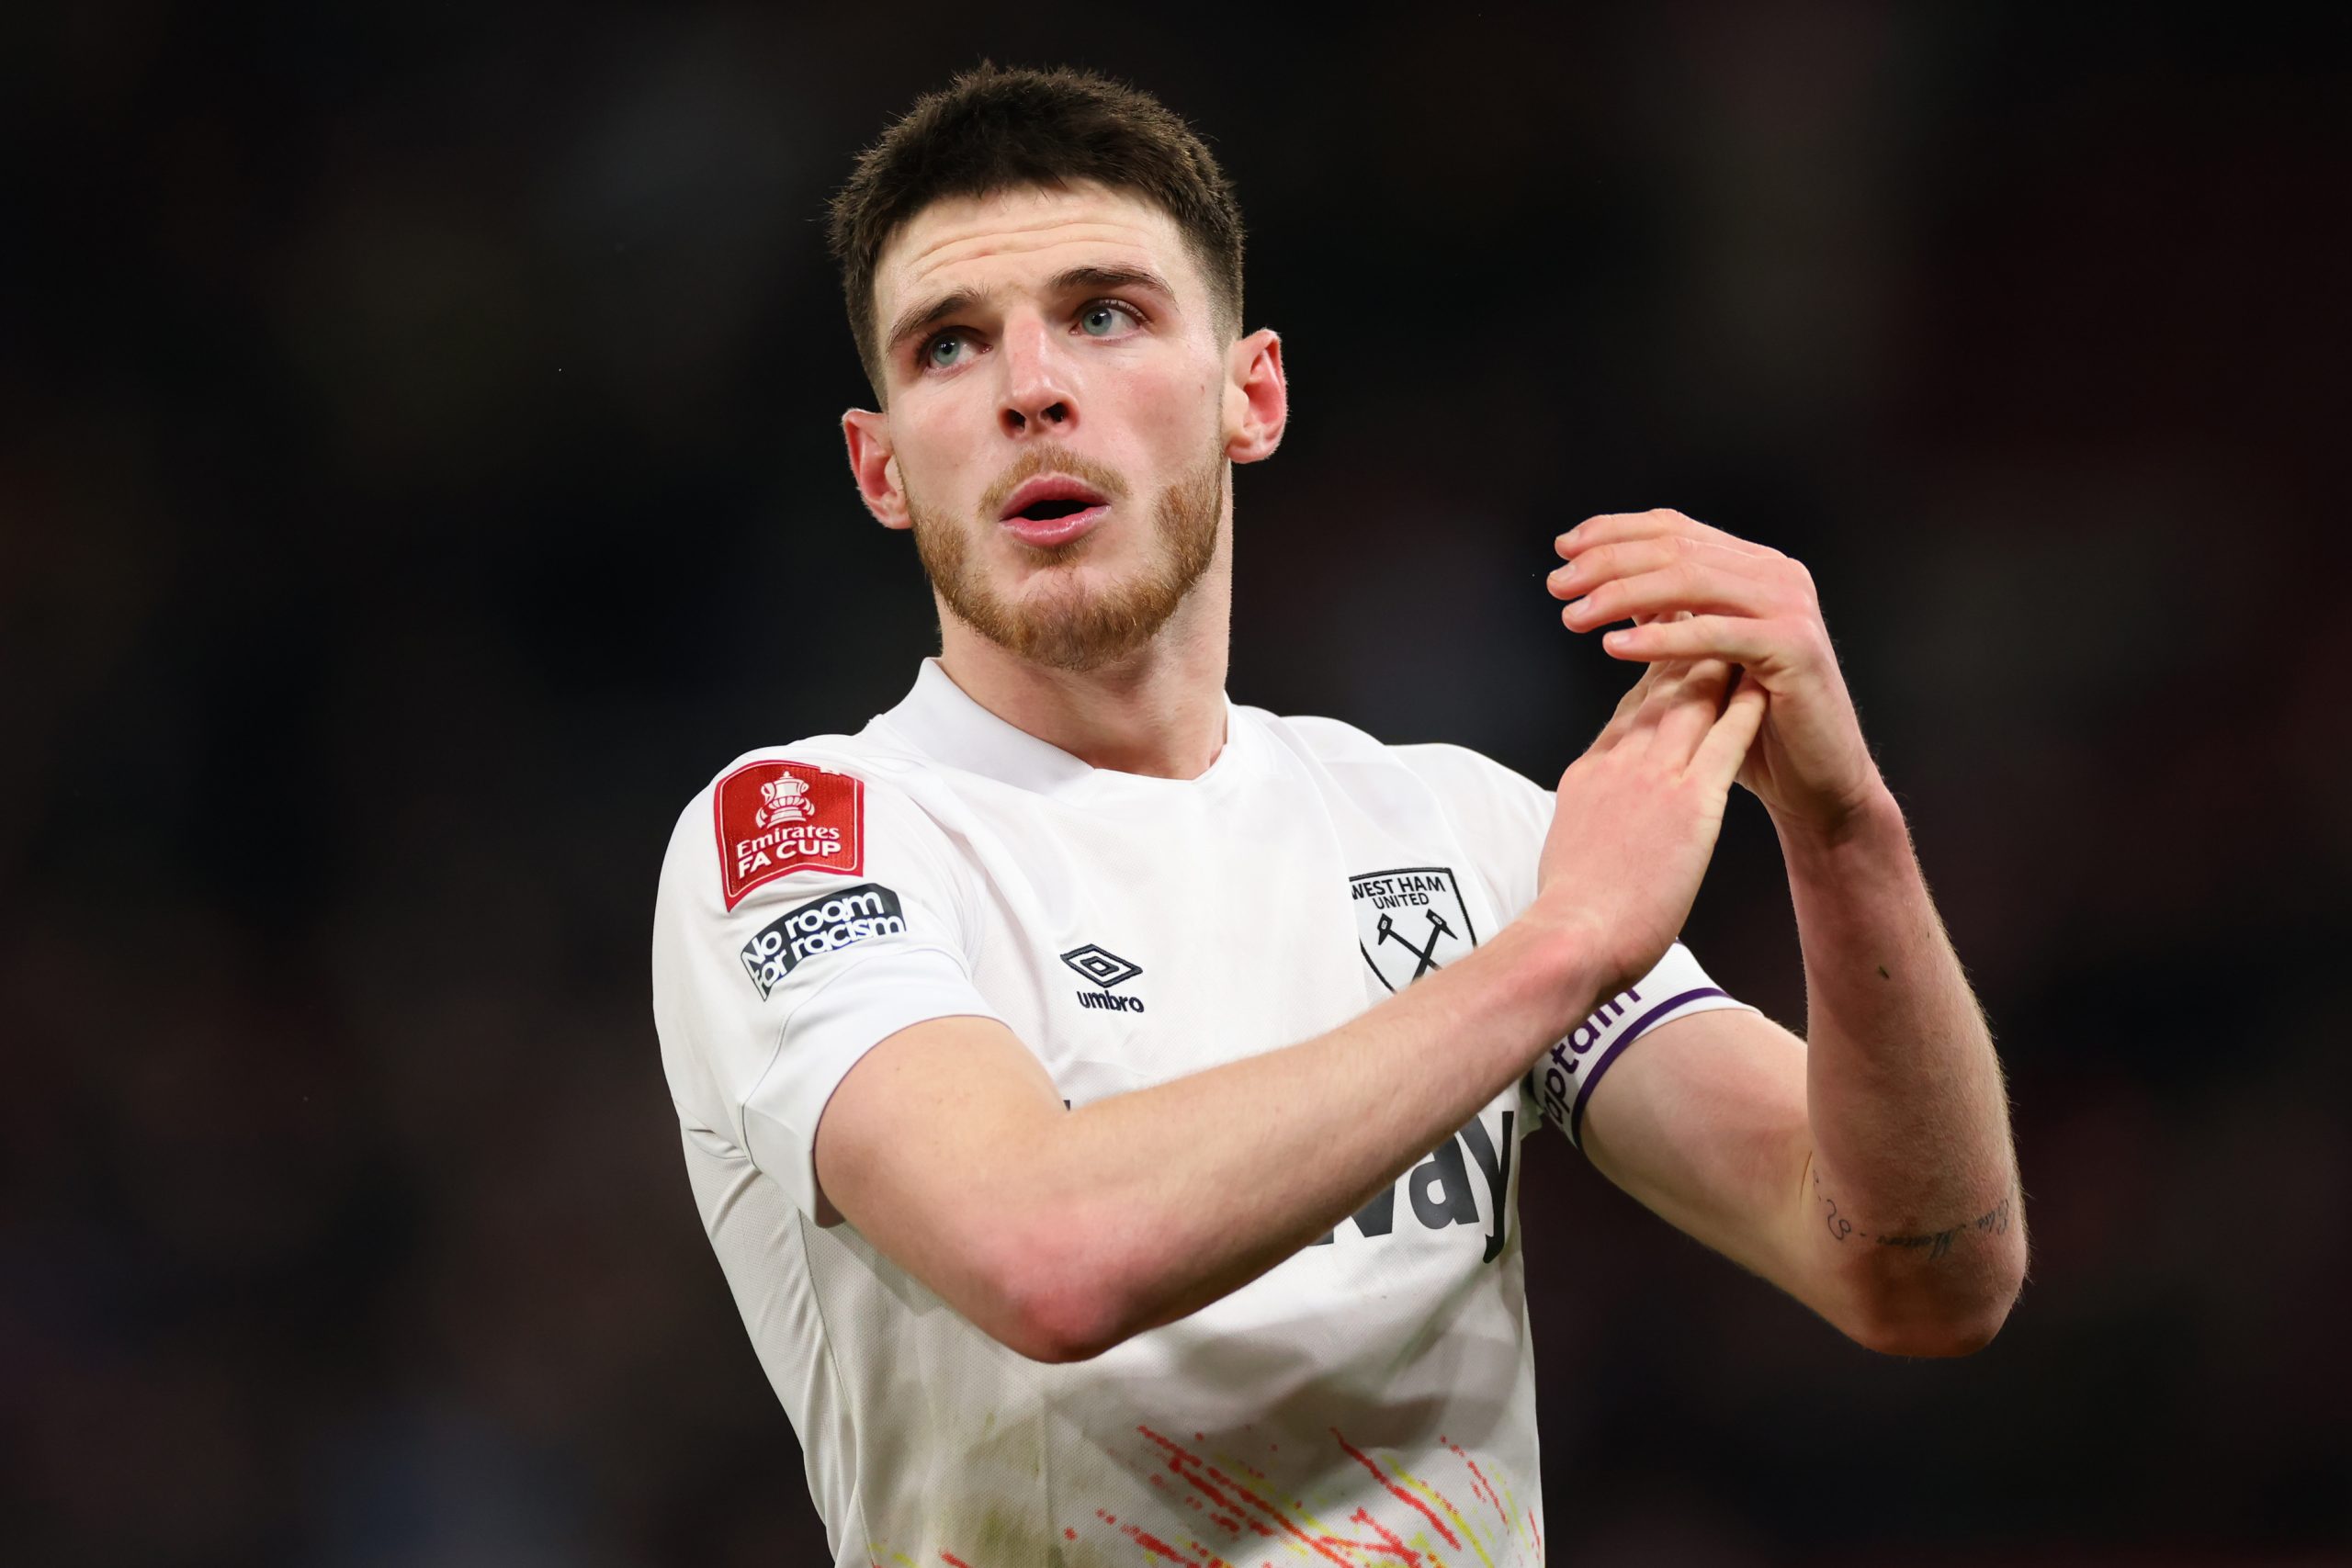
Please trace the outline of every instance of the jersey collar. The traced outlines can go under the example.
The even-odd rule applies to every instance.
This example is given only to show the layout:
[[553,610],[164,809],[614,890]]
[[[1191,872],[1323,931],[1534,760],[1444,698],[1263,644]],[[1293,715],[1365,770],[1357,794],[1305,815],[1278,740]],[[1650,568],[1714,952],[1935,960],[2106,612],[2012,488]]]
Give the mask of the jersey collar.
[[924,660],[908,696],[876,720],[935,761],[1038,794],[1063,795],[1114,781],[1179,788],[1227,774],[1245,728],[1230,701],[1227,699],[1227,742],[1216,761],[1195,781],[1154,780],[1097,770],[1074,756],[1022,730],[986,709],[961,689],[934,657]]

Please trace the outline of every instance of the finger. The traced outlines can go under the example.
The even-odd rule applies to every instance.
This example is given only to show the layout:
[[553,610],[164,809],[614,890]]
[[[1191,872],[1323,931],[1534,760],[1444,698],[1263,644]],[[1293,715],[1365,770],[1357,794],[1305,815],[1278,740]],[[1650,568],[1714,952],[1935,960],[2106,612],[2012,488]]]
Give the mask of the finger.
[[1563,608],[1562,620],[1571,630],[1587,630],[1631,617],[1661,617],[1677,611],[1765,617],[1791,609],[1774,582],[1686,558],[1660,569],[1601,583]]
[[1762,686],[1742,671],[1722,713],[1706,734],[1692,759],[1690,768],[1712,786],[1727,790],[1736,778],[1756,739],[1766,712],[1767,697]]
[[1723,660],[1707,660],[1690,662],[1676,691],[1676,701],[1662,708],[1655,725],[1654,745],[1677,763],[1688,763],[1722,714],[1736,668]]
[[1546,588],[1555,598],[1571,599],[1589,592],[1605,582],[1692,561],[1745,575],[1770,575],[1781,558],[1749,553],[1717,541],[1681,536],[1657,536],[1581,548],[1546,577]]
[[1649,697],[1660,681],[1675,675],[1681,668],[1681,662],[1668,660],[1650,664],[1622,696],[1611,718],[1588,750],[1605,751],[1617,744],[1636,723]]
[[[1648,667],[1658,674],[1658,680],[1653,685],[1635,722],[1639,727],[1653,727],[1667,703],[1671,701],[1674,691],[1690,673],[1692,660],[1659,660]],[[1635,617],[1635,625],[1645,624],[1649,617]],[[1670,613],[1666,618],[1679,618],[1679,613]]]
[[1713,540],[1751,554],[1772,556],[1780,552],[1699,522],[1671,509],[1655,509],[1647,512],[1600,514],[1586,519],[1555,539],[1555,547],[1566,557],[1600,544],[1671,535]]
[[1786,657],[1792,642],[1789,629],[1781,622],[1746,615],[1700,615],[1685,619],[1656,622],[1605,633],[1602,648],[1612,657],[1646,662],[1673,661],[1702,658],[1721,659],[1753,668]]
[[[1649,668],[1657,677],[1648,690],[1634,722],[1636,728],[1653,728],[1664,705],[1671,701],[1674,690],[1689,673],[1691,660],[1661,660],[1650,664]],[[1636,625],[1643,624],[1649,617],[1636,617]]]
[[1588,750],[1592,752],[1605,752],[1614,748],[1633,728],[1649,696],[1659,682],[1679,668],[1677,663],[1660,663],[1648,666],[1620,699],[1611,716]]
[[1581,549],[1547,575],[1546,587],[1556,598],[1574,598],[1608,580],[1670,566],[1690,548],[1690,541],[1664,536],[1629,540]]

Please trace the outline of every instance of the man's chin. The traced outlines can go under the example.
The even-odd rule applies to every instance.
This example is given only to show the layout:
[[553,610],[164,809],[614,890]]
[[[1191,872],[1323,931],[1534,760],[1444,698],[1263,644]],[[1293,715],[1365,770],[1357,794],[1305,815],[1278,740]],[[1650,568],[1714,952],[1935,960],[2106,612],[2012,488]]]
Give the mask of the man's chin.
[[1132,585],[1091,583],[1082,581],[1083,569],[1073,566],[1062,581],[1032,584],[1030,592],[1002,605],[992,625],[975,628],[1017,656],[1046,667],[1076,673],[1090,672],[1130,656],[1148,643],[1175,607]]

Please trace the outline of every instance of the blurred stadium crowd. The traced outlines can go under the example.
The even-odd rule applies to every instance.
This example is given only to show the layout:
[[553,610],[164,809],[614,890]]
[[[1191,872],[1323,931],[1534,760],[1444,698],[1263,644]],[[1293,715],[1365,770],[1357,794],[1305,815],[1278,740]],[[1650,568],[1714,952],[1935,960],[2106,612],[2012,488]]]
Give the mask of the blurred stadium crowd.
[[[2013,5],[1369,8],[1350,18],[1091,16],[485,0],[467,7],[51,6],[0,22],[0,1558],[29,1564],[802,1564],[823,1551],[792,1441],[693,1217],[650,1022],[645,961],[655,867],[676,809],[725,761],[753,744],[859,725],[910,681],[932,615],[910,548],[865,523],[839,456],[838,412],[865,399],[820,236],[821,200],[887,116],[978,56],[1102,67],[1156,90],[1214,138],[1252,222],[1250,320],[1284,331],[1296,412],[1287,449],[1239,482],[1236,697],[1478,748],[1548,782],[1599,725],[1627,674],[1560,631],[1541,585],[1551,534],[1589,512],[1670,504],[1805,558],[2010,1071],[2037,1252],[2033,1280],[1995,1347],[1952,1365],[1877,1360],[1634,1208],[1555,1141],[1528,1163],[1521,1204],[1538,1340],[1552,1551],[1584,1564],[2352,1562],[2352,1169],[2342,913],[2347,881],[2340,487],[2346,70],[2319,38],[2275,18]],[[1770,827],[1741,801],[1690,934],[1719,979],[1800,1028],[1803,976]]]

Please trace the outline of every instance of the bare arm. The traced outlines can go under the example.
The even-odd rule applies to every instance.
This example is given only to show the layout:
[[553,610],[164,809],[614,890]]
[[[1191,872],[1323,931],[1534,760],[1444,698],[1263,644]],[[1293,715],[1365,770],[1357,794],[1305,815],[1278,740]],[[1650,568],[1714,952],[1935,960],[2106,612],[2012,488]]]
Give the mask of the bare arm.
[[1586,1149],[1606,1176],[1679,1227],[1790,1292],[1860,1342],[1890,1354],[1953,1355],[1981,1348],[2001,1325],[2023,1275],[2027,1237],[1997,1057],[1924,887],[1892,803],[1846,843],[1786,846],[1808,977],[1810,1044],[1755,1014],[1703,1013],[1661,1026],[1596,1086],[1584,1126]]
[[1586,1122],[1586,1146],[1611,1178],[1686,1230],[1787,1288],[1866,1345],[1901,1354],[1961,1354],[1990,1340],[2022,1285],[2026,1258],[2024,1215],[2000,1070],[1985,1025],[1927,891],[1899,810],[1870,760],[1803,567],[1670,512],[1593,518],[1562,541],[1573,565],[1555,579],[1568,626],[1584,630],[1632,615],[1645,624],[1611,636],[1611,652],[1659,664],[1691,658],[1732,658],[1770,694],[1766,722],[1739,777],[1767,803],[1784,849],[1805,965],[1810,1045],[1747,1014],[1704,1014],[1663,1027],[1596,1087]]
[[2021,1285],[2027,1258],[2024,1215],[2002,1074],[1986,1026],[1927,891],[1896,803],[1883,795],[1839,833],[1817,837],[1782,831],[1807,977],[1809,1058],[1807,1091],[1814,1150],[1802,1197],[1817,1253],[1867,1303],[1875,1338],[1887,1348],[1915,1354],[1974,1349],[1994,1337]]
[[[1340,1029],[1297,1044],[1066,1111],[1041,1063],[1006,1028],[989,1020],[944,1019],[910,1028],[877,1045],[842,1080],[819,1125],[815,1160],[824,1194],[872,1243],[999,1340],[1038,1359],[1082,1359],[1138,1331],[1180,1318],[1241,1286],[1334,1226],[1512,1083],[1599,986],[1572,935],[1522,921]],[[1267,1149],[1312,1151],[1301,1158],[1268,1162]],[[1448,1070],[1429,1070],[1442,1048]]]
[[[1244,1284],[1333,1227],[1510,1085],[1577,1018],[1653,964],[1679,930],[1712,851],[1729,780],[1760,718],[1760,693],[1725,694],[1726,670],[1643,682],[1565,778],[1536,906],[1487,944],[1322,1037],[1066,1112],[1040,1063],[1001,1024],[945,1019],[907,1029],[875,1046],[841,1081],[819,1122],[814,1160],[823,1196],[875,1246],[1000,1341],[1038,1359],[1077,1359],[1193,1311]],[[1268,1147],[1312,1152],[1268,1168]]]

